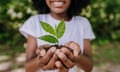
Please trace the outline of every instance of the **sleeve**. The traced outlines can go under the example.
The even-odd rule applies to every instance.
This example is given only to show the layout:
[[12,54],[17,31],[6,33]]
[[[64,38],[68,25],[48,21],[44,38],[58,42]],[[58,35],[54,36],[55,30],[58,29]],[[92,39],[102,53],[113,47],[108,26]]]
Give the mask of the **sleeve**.
[[92,29],[90,22],[89,23],[88,19],[84,18],[83,22],[84,20],[83,24],[84,23],[83,27],[84,25],[83,29],[84,27],[83,31],[83,35],[84,39],[89,39],[91,40],[95,39],[95,36]]
[[21,26],[19,30],[22,35],[26,38],[29,36],[27,35],[32,35],[30,36],[36,37],[36,29],[35,31],[36,27],[34,21],[34,16],[31,17],[27,20],[26,20],[22,26]]

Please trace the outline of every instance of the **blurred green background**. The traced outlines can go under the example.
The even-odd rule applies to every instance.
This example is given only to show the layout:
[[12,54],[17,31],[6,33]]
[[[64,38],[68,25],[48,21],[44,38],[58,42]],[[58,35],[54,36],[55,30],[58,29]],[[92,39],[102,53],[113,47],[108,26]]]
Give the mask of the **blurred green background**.
[[[118,69],[120,69],[120,29],[120,0],[91,0],[91,5],[89,5],[85,10],[84,8],[82,12],[80,15],[87,17],[90,21],[93,28],[93,30],[96,36],[96,38],[93,42],[92,40],[93,57],[95,65],[95,67],[99,69],[103,69],[105,71],[99,71],[102,72],[111,72],[113,71],[108,69],[112,67],[110,66],[119,67]],[[2,71],[1,68],[0,68],[0,72],[17,72],[17,70],[15,71],[14,69],[20,68],[20,71],[23,66],[24,62],[24,58],[18,58],[23,56],[25,56],[25,48],[24,48],[26,40],[25,39],[19,32],[18,30],[19,28],[24,22],[27,19],[31,16],[36,14],[37,12],[34,10],[33,9],[31,4],[31,0],[0,0],[0,67],[5,63],[9,62],[8,63],[7,65],[10,67]],[[107,65],[108,68],[104,68],[100,67],[103,65],[103,66]],[[10,63],[14,63],[14,62],[17,63],[11,66],[9,66]],[[18,64],[17,62],[18,59]],[[96,70],[95,68],[94,71]],[[5,67],[7,67],[6,65]],[[21,72],[23,72],[22,70]],[[114,70],[113,72],[115,72]]]

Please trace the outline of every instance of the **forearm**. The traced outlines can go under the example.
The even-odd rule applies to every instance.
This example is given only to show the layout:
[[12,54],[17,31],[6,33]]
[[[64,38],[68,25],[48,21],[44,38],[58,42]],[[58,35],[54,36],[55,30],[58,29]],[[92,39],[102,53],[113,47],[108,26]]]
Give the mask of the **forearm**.
[[86,56],[80,55],[82,56],[78,56],[76,59],[76,62],[78,67],[83,69],[84,70],[86,71],[84,72],[91,72],[93,67],[93,63],[92,58],[90,58]]
[[25,67],[26,72],[35,72],[40,68],[40,64],[39,66],[40,62],[39,59],[37,57],[31,60],[26,62]]

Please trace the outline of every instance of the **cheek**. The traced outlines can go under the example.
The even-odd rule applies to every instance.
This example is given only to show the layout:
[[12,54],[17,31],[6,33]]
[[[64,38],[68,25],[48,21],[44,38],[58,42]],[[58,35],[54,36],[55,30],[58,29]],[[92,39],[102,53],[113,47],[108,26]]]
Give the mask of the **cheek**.
[[47,6],[50,8],[50,4],[49,0],[45,0]]
[[71,0],[67,0],[66,3],[65,7],[63,8],[68,9],[69,8],[72,3],[71,4]]

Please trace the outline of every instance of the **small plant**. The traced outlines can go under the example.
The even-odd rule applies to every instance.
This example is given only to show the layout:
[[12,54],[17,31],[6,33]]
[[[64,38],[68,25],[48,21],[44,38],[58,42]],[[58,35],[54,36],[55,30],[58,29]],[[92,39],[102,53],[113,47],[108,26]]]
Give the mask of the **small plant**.
[[54,44],[49,47],[44,49],[47,51],[48,51],[48,49],[52,47],[56,47],[58,49],[62,49],[60,48],[64,47],[68,49],[72,52],[74,52],[72,50],[64,45],[59,45],[59,39],[64,35],[66,27],[65,28],[65,24],[64,20],[61,20],[57,26],[56,25],[54,29],[50,24],[49,24],[45,22],[41,21],[40,22],[41,25],[44,30],[45,31],[49,33],[50,34],[44,35],[39,37],[39,39],[50,43],[52,43]]
[[38,38],[45,41],[51,43],[59,45],[59,39],[64,35],[65,29],[65,24],[64,20],[61,20],[59,24],[57,26],[56,25],[54,29],[50,24],[49,24],[45,22],[41,21],[40,22],[41,25],[44,30],[45,31],[49,33],[48,35],[44,35]]

